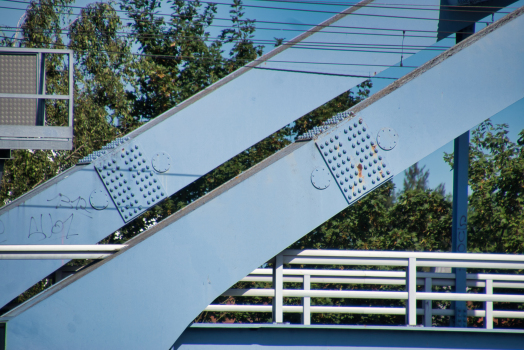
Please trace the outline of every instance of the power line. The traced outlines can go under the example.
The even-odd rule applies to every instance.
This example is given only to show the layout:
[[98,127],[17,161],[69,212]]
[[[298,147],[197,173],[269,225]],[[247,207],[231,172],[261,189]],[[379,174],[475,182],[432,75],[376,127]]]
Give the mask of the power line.
[[[193,59],[213,59],[210,57],[194,57],[178,55],[147,54],[128,52],[124,52],[104,50],[100,51],[89,49],[83,49],[72,47],[68,45],[59,43],[51,43],[35,42],[48,45],[55,45],[74,50],[78,52],[102,52],[110,54],[130,55],[143,57],[147,57],[184,60]],[[333,65],[350,65],[359,66],[382,67],[392,67],[389,65],[383,65],[363,64],[355,63],[351,64],[337,63],[331,63],[299,61],[291,61],[269,60],[262,60],[258,59],[250,60],[245,59],[245,63],[254,62],[283,63],[304,64]],[[369,51],[365,52],[380,53],[386,53],[388,52]],[[404,66],[403,68],[418,68],[415,66]],[[28,39],[18,39],[25,41],[31,41]],[[9,38],[4,36],[0,36],[0,38]],[[295,71],[298,72],[302,72],[307,73],[307,71]],[[277,70],[277,68],[272,68],[270,69]],[[320,74],[323,72],[318,72],[316,73]],[[358,78],[362,76],[354,76]],[[348,50],[349,52],[354,50]]]
[[[374,30],[379,31],[387,31],[400,32],[404,31],[408,32],[435,33],[453,34],[456,32],[450,31],[427,30],[413,29],[383,28],[372,27],[352,26],[320,25],[300,23],[272,21],[264,21],[256,20],[253,24],[259,23],[274,24],[298,26],[318,27],[344,29]],[[291,30],[286,28],[263,28],[267,30],[284,31]],[[223,26],[211,24],[206,26],[212,27],[233,28],[237,28],[232,26]],[[227,21],[231,21],[231,19],[221,18],[216,17],[212,20]],[[133,18],[120,18],[124,21],[137,21]],[[18,10],[23,10],[23,9],[0,6],[0,8],[4,8]],[[152,22],[152,20],[146,20],[142,19],[138,21],[143,23]],[[344,32],[332,32],[330,33],[343,34],[348,34]],[[238,20],[241,22],[246,22],[251,20]],[[173,15],[161,14],[163,16],[171,16]],[[303,32],[303,29],[293,31]],[[29,10],[36,11],[36,9],[27,9]],[[316,33],[322,33],[325,31],[320,31]],[[81,14],[73,14],[78,16]],[[473,33],[464,33],[467,34],[474,34]],[[260,29],[259,27],[254,29]],[[398,35],[402,37],[402,34]],[[410,34],[405,36],[411,36]]]
[[[363,16],[370,17],[391,18],[406,19],[417,20],[442,21],[473,23],[483,23],[471,20],[448,19],[430,18],[424,17],[404,16],[400,16],[377,14],[365,14],[353,12],[346,15],[353,16]],[[312,24],[292,23],[269,21],[257,20],[258,23],[277,24],[297,25],[316,26]],[[276,7],[264,7],[269,9],[288,10],[306,11],[311,12],[316,10],[282,8]],[[83,7],[68,5],[54,5],[58,7],[77,8],[84,9]],[[175,15],[171,14],[155,13],[156,16],[167,16],[171,17]],[[214,19],[231,21],[231,18],[224,18],[214,17]],[[129,11],[113,9],[116,12],[128,13],[133,11]],[[12,2],[25,3],[29,4],[30,3],[19,0],[12,0]],[[251,5],[243,5],[244,7],[249,6],[264,8],[263,6]],[[0,8],[4,8],[16,10],[23,10],[18,8],[0,7]],[[201,1],[201,3],[214,4],[213,2]],[[186,2],[194,3],[196,1],[186,0]],[[251,21],[247,19],[245,20],[239,20],[239,22]],[[338,14],[341,12],[329,12],[328,13]],[[27,11],[34,11],[37,9],[27,9]],[[223,5],[231,5],[226,3],[219,3]],[[330,27],[340,27],[336,26],[330,25]],[[80,14],[73,14],[77,16]],[[0,0],[1,1],[8,1],[6,0]]]
[[[300,42],[296,43],[292,41],[285,41],[280,45],[289,45],[295,47],[302,47],[315,48],[316,46],[321,47],[347,47],[351,48],[366,47],[373,49],[380,49],[384,48],[391,49],[396,49],[400,50],[404,48],[408,48],[417,50],[443,51],[448,49],[448,46],[433,46],[429,47],[422,45],[412,45],[404,44],[400,45],[396,44],[379,44],[332,42],[314,41]],[[209,42],[223,41],[230,42],[244,42],[244,39],[236,39],[229,40],[218,37],[209,37],[206,39],[201,39],[202,41]],[[255,44],[272,44],[276,41],[265,39],[253,39],[249,41]],[[135,36],[142,38],[156,37],[170,33],[162,32],[158,34],[139,34]],[[178,36],[175,40],[182,41],[188,42],[193,41],[199,41],[196,36],[191,37],[186,36],[181,39]],[[133,34],[122,32],[116,32],[118,37],[134,37]],[[52,30],[37,30],[36,32],[41,33],[52,32]],[[5,31],[16,32],[16,29],[8,29]],[[71,33],[71,31],[64,31],[61,33]],[[84,33],[88,31],[80,31]]]

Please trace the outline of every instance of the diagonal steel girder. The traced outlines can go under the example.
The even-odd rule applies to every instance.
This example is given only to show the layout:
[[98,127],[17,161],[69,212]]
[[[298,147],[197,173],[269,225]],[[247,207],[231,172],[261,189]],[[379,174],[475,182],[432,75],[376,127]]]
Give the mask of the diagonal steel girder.
[[[0,244],[95,244],[156,203],[139,203],[144,206],[130,217],[118,210],[118,200],[111,197],[110,179],[101,179],[95,168],[130,146],[139,146],[147,166],[154,167],[152,162],[155,158],[166,167],[166,156],[170,156],[169,170],[161,172],[152,171],[163,198],[171,195],[227,160],[289,123],[336,96],[386,68],[399,62],[402,52],[404,59],[437,42],[439,11],[413,11],[401,6],[402,0],[381,1],[379,6],[371,6],[375,1],[365,0],[294,39],[292,45],[283,45],[220,81],[128,135],[130,139],[88,164],[76,166],[0,209]],[[66,261],[12,261],[0,261],[0,307],[63,265]],[[316,50],[309,47],[317,42],[382,45],[400,45],[403,41],[405,49],[371,50]],[[309,70],[296,61],[315,61],[314,70],[331,75],[293,73],[288,70]],[[372,32],[385,35],[360,35],[373,27],[388,29]],[[365,63],[373,66],[352,66],[345,63]],[[440,5],[440,0],[431,0],[426,5]]]
[[[200,199],[129,242],[129,247],[76,275],[52,287],[31,301],[8,313],[8,345],[14,349],[18,349],[169,348],[188,325],[209,303],[243,277],[311,230],[348,206],[351,202],[332,176],[330,185],[323,189],[322,181],[312,180],[312,173],[333,164],[326,162],[320,146],[351,127],[372,134],[374,139],[381,135],[379,155],[383,155],[391,175],[399,173],[407,167],[484,120],[524,99],[524,15],[524,6],[464,41],[350,110],[356,116],[347,119],[312,140],[293,144]],[[384,128],[394,130],[395,134],[385,134]]]

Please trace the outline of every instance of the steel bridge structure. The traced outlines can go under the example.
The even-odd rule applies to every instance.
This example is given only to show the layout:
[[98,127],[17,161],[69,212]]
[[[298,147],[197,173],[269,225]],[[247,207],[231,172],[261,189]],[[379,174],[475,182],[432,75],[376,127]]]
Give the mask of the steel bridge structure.
[[[373,0],[364,0],[254,61],[126,136],[82,159],[80,163],[0,209],[0,308],[50,274],[70,275],[28,301],[0,316],[5,349],[242,349],[255,347],[321,349],[388,349],[409,347],[415,349],[524,349],[524,331],[493,329],[494,317],[523,318],[522,311],[493,310],[493,301],[524,302],[522,294],[495,294],[496,288],[523,288],[524,280],[516,271],[524,269],[524,258],[519,255],[467,254],[467,182],[469,130],[490,117],[502,114],[524,102],[524,8],[504,8],[515,1],[486,1],[479,12],[431,0],[427,4],[442,9],[417,16],[399,0],[384,0],[376,7]],[[455,139],[453,253],[338,251],[285,251],[292,243],[408,168],[408,167]],[[392,83],[362,102],[298,137],[295,142],[120,246],[96,244],[165,199],[244,150],[321,105],[370,78],[388,80]],[[310,314],[316,312],[406,314],[404,326],[310,325]],[[273,324],[190,324],[203,310],[236,312],[255,311],[273,313]],[[312,297],[370,298],[404,300],[407,306],[377,310],[372,308],[322,309],[309,305]],[[309,284],[335,280],[350,284],[380,284],[401,288],[390,292],[313,291]],[[324,42],[371,43],[378,46],[399,45],[402,40],[402,56],[394,50],[324,51],[309,49],[307,43]],[[396,267],[389,272],[356,271],[349,274],[283,268],[291,264],[358,265]],[[220,295],[250,296],[258,293],[273,298],[273,305],[237,307],[211,304]],[[265,290],[231,290],[231,286],[242,280],[272,281],[273,288]],[[503,9],[509,14],[474,34],[469,32],[476,21]],[[390,79],[401,63],[419,59],[427,62],[398,79]],[[63,265],[71,259],[101,259],[81,271],[68,271]],[[442,314],[453,317],[453,327],[432,327],[431,316]],[[467,317],[484,317],[485,329],[465,328]],[[297,63],[305,56],[319,64],[313,75]],[[302,313],[302,324],[284,324],[283,313]],[[431,300],[453,300],[453,310],[433,309]],[[467,269],[489,268],[509,271],[499,275],[468,273]],[[451,273],[437,273],[416,271],[418,267],[454,267]],[[303,298],[300,306],[284,306],[285,296]],[[384,28],[381,36],[361,35],[370,27]],[[467,310],[466,301],[484,302],[482,310]],[[435,293],[433,286],[453,286],[453,293]],[[301,290],[285,289],[285,282],[302,283]],[[471,286],[484,289],[483,294],[466,293]],[[373,66],[349,66],[346,62],[366,62]],[[274,266],[271,270],[259,268],[271,259]],[[404,35],[410,31],[432,35]]]

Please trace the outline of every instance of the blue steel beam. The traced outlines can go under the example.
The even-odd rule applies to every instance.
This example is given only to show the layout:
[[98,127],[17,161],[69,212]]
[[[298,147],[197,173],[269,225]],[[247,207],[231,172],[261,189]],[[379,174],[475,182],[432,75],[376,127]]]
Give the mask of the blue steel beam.
[[430,349],[434,350],[455,349],[489,350],[494,349],[506,349],[510,350],[522,348],[522,339],[524,335],[523,330],[507,330],[501,329],[488,331],[481,329],[458,329],[436,327],[432,328],[412,327],[364,326],[318,325],[313,326],[261,324],[194,324],[185,331],[175,344],[172,350],[237,350],[267,348],[273,350],[301,349],[328,350],[332,349],[345,350],[407,349],[414,350]]
[[[112,233],[162,199],[176,192],[219,165],[277,130],[369,77],[399,62],[403,51],[404,59],[437,41],[438,11],[415,11],[401,8],[363,7],[373,1],[365,0],[296,38],[293,42],[301,45],[322,42],[356,44],[401,45],[403,39],[406,49],[348,51],[334,50],[297,49],[285,44],[227,77],[128,135],[129,140],[113,143],[114,148],[92,156],[93,163],[74,167],[9,204],[0,210],[0,244],[94,244]],[[67,261],[40,261],[0,261],[0,306],[4,305],[31,286],[57,269]],[[314,65],[314,71],[336,75],[300,74],[281,70],[304,70],[304,64],[286,63],[281,61],[312,61],[325,64]],[[131,147],[137,147],[137,168],[127,167],[128,158],[119,158]],[[142,185],[135,183],[142,178],[155,184],[153,197],[143,198]],[[388,28],[380,31],[373,30],[373,34],[396,34],[393,36],[359,35],[370,32],[369,27]],[[429,31],[418,37],[409,36],[401,37],[402,30],[414,33]],[[423,19],[359,16],[354,14],[427,18]],[[345,63],[366,63],[380,66],[349,66]],[[402,0],[380,1],[392,5],[401,4]],[[148,178],[137,176],[142,167]],[[427,5],[439,5],[439,0],[431,0]],[[115,168],[103,169],[111,164]],[[131,204],[128,195],[134,206],[126,209]]]
[[[8,319],[8,345],[14,349],[169,348],[195,317],[218,296],[243,277],[311,230],[348,206],[347,196],[329,172],[317,178],[316,170],[328,167],[319,144],[340,135],[357,121],[357,129],[373,135],[371,141],[379,143],[381,148],[371,159],[385,158],[391,176],[396,174],[489,117],[524,99],[524,81],[520,78],[524,73],[524,7],[520,9],[464,41],[350,110],[356,117],[344,121],[310,141],[293,144],[178,212],[129,242],[129,246],[107,259],[52,287],[29,302],[5,315]],[[363,172],[364,185],[372,186]],[[359,169],[366,165],[366,160],[356,164]]]

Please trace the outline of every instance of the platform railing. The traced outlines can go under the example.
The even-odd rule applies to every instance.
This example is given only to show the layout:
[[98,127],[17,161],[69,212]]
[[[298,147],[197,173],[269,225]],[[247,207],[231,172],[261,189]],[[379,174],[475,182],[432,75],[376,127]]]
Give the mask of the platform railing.
[[[273,312],[273,322],[282,323],[284,313],[301,313],[304,326],[311,324],[311,313],[406,315],[406,324],[413,326],[417,325],[417,315],[423,315],[423,326],[432,326],[432,316],[456,316],[453,309],[432,308],[432,301],[461,301],[484,302],[483,309],[467,309],[467,317],[483,317],[486,329],[493,329],[493,318],[524,318],[524,310],[493,310],[493,302],[503,302],[524,303],[524,294],[497,294],[494,289],[524,289],[524,256],[504,254],[473,254],[418,252],[317,250],[285,250],[272,260],[273,268],[258,268],[240,282],[272,282],[273,288],[230,289],[221,296],[248,297],[273,297],[273,305],[231,305],[227,304],[209,305],[204,311],[225,312]],[[433,292],[434,286],[455,286],[455,273],[425,272],[416,270],[422,268],[456,268],[497,270],[497,273],[467,273],[467,287],[484,288],[484,293],[475,293]],[[406,307],[330,306],[311,306],[311,298],[379,299],[388,300],[406,300]],[[405,291],[330,290],[320,289],[311,289],[311,284],[327,284],[326,283],[393,286],[405,286]],[[377,270],[327,269],[329,266],[401,267],[401,270]],[[302,305],[283,305],[286,297],[302,297]],[[284,289],[284,283],[302,283],[303,289]],[[294,268],[284,267],[293,265],[314,266],[318,268]],[[417,308],[417,300],[422,301],[422,307]],[[325,265],[326,269],[319,269],[318,265]],[[423,291],[417,290],[417,286],[421,286]],[[502,270],[509,273],[498,273]]]

